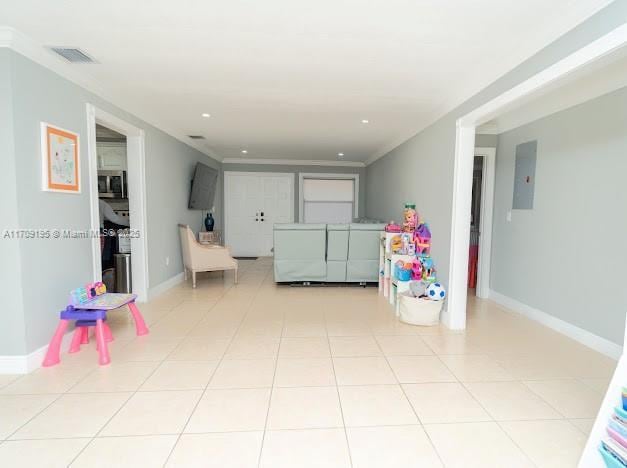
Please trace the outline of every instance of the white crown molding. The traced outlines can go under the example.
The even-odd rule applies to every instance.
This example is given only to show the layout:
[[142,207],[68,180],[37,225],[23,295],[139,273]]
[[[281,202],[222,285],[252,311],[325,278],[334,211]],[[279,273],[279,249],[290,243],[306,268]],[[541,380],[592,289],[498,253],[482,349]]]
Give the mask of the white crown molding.
[[219,162],[221,158],[212,151],[200,144],[189,139],[186,135],[159,122],[155,121],[153,117],[139,109],[129,106],[124,97],[106,91],[87,71],[91,65],[74,65],[65,63],[42,45],[15,29],[4,25],[0,25],[0,47],[9,48],[38,64],[85,89],[120,109],[130,114],[211,158]]
[[224,158],[222,161],[223,164],[244,164],[267,165],[284,165],[307,166],[323,166],[346,167],[364,167],[367,165],[363,162],[351,161],[302,160],[284,159],[264,159]]

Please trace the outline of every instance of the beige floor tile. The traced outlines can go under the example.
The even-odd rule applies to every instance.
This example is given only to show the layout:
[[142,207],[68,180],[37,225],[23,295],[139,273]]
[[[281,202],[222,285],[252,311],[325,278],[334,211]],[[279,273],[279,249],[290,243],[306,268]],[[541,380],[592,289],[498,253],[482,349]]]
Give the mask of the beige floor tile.
[[148,377],[152,374],[159,364],[156,362],[119,362],[115,361],[107,366],[100,366],[70,389],[70,393],[109,392],[131,392],[137,390]]
[[199,402],[190,419],[185,429],[185,433],[218,432],[264,430],[268,409],[271,389],[267,388],[259,389],[231,389],[207,390]]
[[172,353],[167,356],[167,360],[176,361],[183,361],[218,360],[222,358],[230,342],[229,338],[185,338]]
[[61,468],[66,467],[89,442],[90,438],[76,438],[71,439],[32,440],[8,441],[0,444],[0,464],[5,467],[16,468]]
[[448,382],[455,382],[456,378],[442,362],[435,356],[390,356],[388,360],[399,382],[404,383]]
[[31,373],[20,378],[0,389],[0,394],[27,394],[64,393],[82,379],[95,368],[95,365],[82,368],[70,368],[63,366],[63,362],[59,365],[48,368],[41,368]]
[[599,392],[595,391],[575,380],[543,380],[541,381],[524,381],[525,385],[533,392],[546,401],[550,405],[567,418],[594,418],[598,412],[603,396]]
[[11,438],[17,439],[88,437],[94,436],[129,398],[130,393],[101,393],[97,394],[67,394],[62,396],[15,433]]
[[373,336],[341,337],[332,337],[329,338],[332,356],[337,357],[350,357],[373,356],[380,356],[382,353],[377,342]]
[[565,379],[571,377],[570,373],[561,365],[553,360],[547,358],[547,356],[512,356],[508,357],[498,356],[493,357],[497,363],[518,380],[536,380],[559,379]]
[[149,335],[139,337],[131,342],[112,356],[112,360],[121,361],[162,361],[176,348],[181,339],[157,339],[153,338]]
[[333,358],[334,368],[338,385],[358,385],[381,384],[393,384],[397,383],[396,379],[385,358],[379,357],[353,357],[351,358]]
[[415,425],[408,426],[347,428],[347,432],[353,468],[379,468],[383,467],[406,468],[434,468],[443,466],[435,450],[422,427]]
[[310,429],[304,430],[270,431],[266,433],[262,450],[260,468],[266,468],[347,468],[351,466],[345,434],[343,429]]
[[196,434],[184,434],[177,444],[166,466],[168,467],[195,468],[253,468],[257,467],[264,432],[233,432],[231,433]]
[[326,338],[327,332],[325,325],[323,321],[317,321],[313,322],[299,322],[285,323],[282,336],[285,337],[322,337]]
[[276,362],[272,359],[248,359],[246,360],[223,360],[216,370],[209,384],[209,388],[247,388],[268,387],[272,386]]
[[238,335],[234,339],[225,353],[225,359],[251,359],[274,358],[277,356],[280,340],[279,338],[273,337],[253,335],[252,336],[242,335]]
[[351,321],[327,321],[326,325],[328,337],[337,336],[368,336],[372,335],[372,331],[367,323],[362,320],[355,320]]
[[153,373],[140,388],[141,391],[164,390],[175,390],[204,389],[207,385],[218,364],[218,361],[164,361]]
[[489,421],[492,419],[481,406],[460,383],[426,383],[424,384],[404,384],[403,388],[412,406],[423,424],[437,423]]
[[300,387],[296,388],[275,388],[272,393],[268,416],[267,429],[271,430],[292,429],[324,428],[339,427],[343,425],[339,399],[336,387]]
[[198,390],[184,391],[140,392],[133,395],[130,399],[101,431],[100,436],[122,436],[137,435],[170,434],[181,432],[200,397],[202,392]]
[[541,468],[567,468],[576,467],[586,442],[586,436],[567,421],[528,421],[504,422],[500,424],[503,429],[533,462],[537,466]]
[[383,352],[387,356],[399,356],[422,355],[432,355],[433,353],[429,347],[425,343],[421,337],[417,336],[375,336]]
[[1,388],[15,381],[19,378],[21,377],[21,375],[7,374],[3,374],[1,375],[0,376],[0,388]]
[[370,385],[366,386],[353,386],[339,387],[340,398],[344,419],[346,426],[365,426],[388,425],[418,424],[418,420],[404,393],[399,385]]
[[424,336],[422,337],[424,341],[435,354],[443,355],[481,354],[484,350],[480,345],[472,341],[464,334],[440,334],[442,335]]
[[497,424],[492,422],[479,422],[475,423],[435,424],[425,426],[425,430],[447,468],[480,468],[495,467],[522,468],[533,467],[532,463]]
[[305,359],[278,359],[274,385],[278,387],[328,386],[332,386],[336,384],[332,360],[329,358],[307,358]]
[[569,419],[568,421],[585,435],[588,436],[591,431],[595,421],[595,419],[591,418],[584,418],[582,419]]
[[54,401],[59,395],[0,395],[0,440],[5,438],[36,415]]
[[459,380],[463,382],[490,381],[509,381],[514,380],[514,377],[487,355],[442,355],[440,358]]
[[562,415],[544,401],[521,382],[476,382],[474,383],[466,383],[465,386],[468,390],[480,403],[496,421],[517,420],[556,419],[562,419]]
[[279,358],[321,358],[330,356],[329,343],[325,335],[318,337],[301,337],[297,338],[289,337],[283,337],[281,343],[279,351]]
[[112,437],[95,438],[71,465],[72,468],[112,468],[161,467],[165,462],[177,440],[177,435],[154,435],[152,436]]

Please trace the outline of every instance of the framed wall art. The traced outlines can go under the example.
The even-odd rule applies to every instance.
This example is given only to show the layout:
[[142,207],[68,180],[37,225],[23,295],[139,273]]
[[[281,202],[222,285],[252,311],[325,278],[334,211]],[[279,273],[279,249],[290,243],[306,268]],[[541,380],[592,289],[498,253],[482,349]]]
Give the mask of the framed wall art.
[[79,134],[42,122],[41,127],[42,171],[42,190],[47,191],[74,193],[80,193],[80,167],[79,144]]

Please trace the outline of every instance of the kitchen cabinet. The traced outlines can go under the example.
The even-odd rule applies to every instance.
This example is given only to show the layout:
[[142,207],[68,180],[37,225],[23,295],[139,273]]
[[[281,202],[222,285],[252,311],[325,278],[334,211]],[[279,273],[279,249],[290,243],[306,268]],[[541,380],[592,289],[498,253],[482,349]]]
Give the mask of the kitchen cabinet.
[[97,142],[97,152],[98,170],[127,170],[127,164],[126,143]]

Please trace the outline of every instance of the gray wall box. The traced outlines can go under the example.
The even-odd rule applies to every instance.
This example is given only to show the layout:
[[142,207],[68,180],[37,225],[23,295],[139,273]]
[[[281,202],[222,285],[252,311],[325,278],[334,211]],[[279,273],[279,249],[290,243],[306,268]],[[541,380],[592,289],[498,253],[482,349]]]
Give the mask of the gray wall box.
[[522,143],[516,146],[515,161],[515,170],[514,181],[513,200],[512,209],[533,209],[537,152],[537,141],[529,141],[531,142]]

